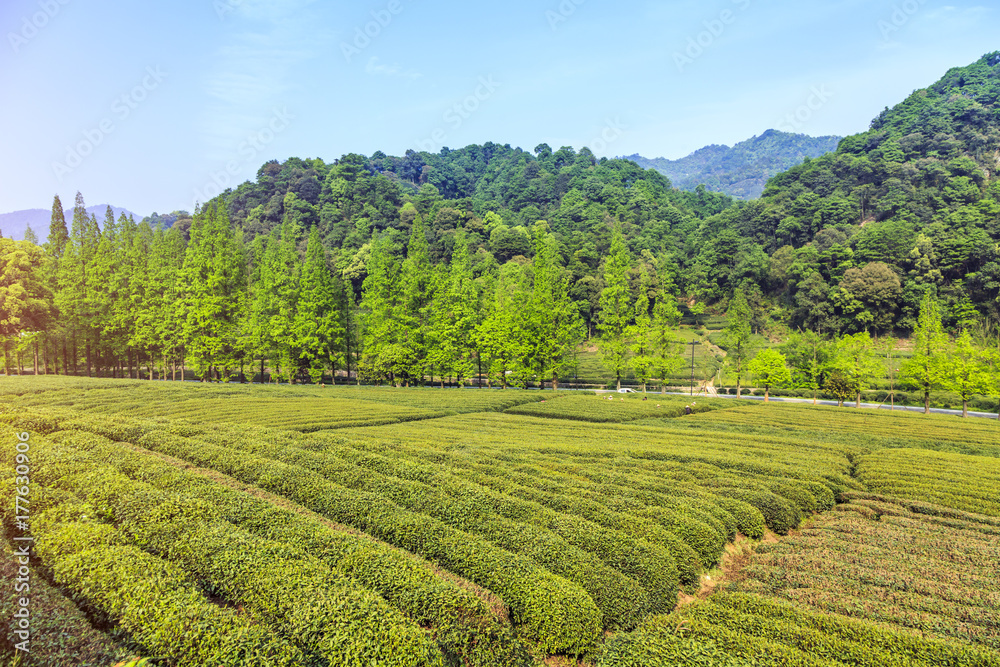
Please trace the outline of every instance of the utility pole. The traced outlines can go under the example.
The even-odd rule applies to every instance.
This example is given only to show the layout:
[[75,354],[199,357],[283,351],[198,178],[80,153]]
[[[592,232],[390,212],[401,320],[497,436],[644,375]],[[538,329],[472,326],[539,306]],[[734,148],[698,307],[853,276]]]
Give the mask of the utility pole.
[[692,348],[691,359],[691,374],[690,395],[693,396],[694,376],[694,365],[695,347],[697,343],[697,339],[693,339],[691,343]]

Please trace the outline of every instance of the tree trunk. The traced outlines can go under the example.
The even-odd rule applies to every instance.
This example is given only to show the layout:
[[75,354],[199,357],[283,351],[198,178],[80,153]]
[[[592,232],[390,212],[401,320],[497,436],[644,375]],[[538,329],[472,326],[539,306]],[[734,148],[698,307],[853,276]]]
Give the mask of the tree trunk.
[[741,398],[741,385],[740,380],[738,375],[737,377],[737,399]]
[[968,402],[967,398],[963,397],[963,418],[967,418],[968,416]]
[[861,392],[858,392],[856,398],[856,408],[860,408],[861,398]]
[[66,342],[65,337],[62,342],[63,354],[63,359],[64,363],[63,368],[63,375],[69,375],[68,351]]
[[617,384],[617,388],[620,392],[621,386],[621,381],[620,372],[616,373]]
[[37,339],[34,343],[34,375],[39,375],[39,355],[38,344]]
[[553,392],[558,391],[558,382],[559,382],[557,373],[553,370],[552,385]]
[[260,383],[263,384],[265,376],[265,358],[262,353],[260,361]]
[[929,390],[925,389],[924,396],[924,408],[925,406],[924,414],[929,414]]
[[87,376],[92,378],[92,365],[91,350],[91,346],[89,338],[85,343],[86,366],[87,370]]
[[768,403],[769,401],[769,387],[765,385],[765,401],[763,402]]

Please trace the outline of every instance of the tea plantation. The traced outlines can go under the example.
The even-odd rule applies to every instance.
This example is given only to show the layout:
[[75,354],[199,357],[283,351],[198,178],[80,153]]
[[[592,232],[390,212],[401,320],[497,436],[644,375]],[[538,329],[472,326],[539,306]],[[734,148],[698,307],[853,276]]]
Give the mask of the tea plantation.
[[[24,377],[0,379],[0,457],[5,581],[30,578],[30,655],[15,648],[25,635],[14,609],[25,608],[11,584],[2,588],[5,616],[0,665],[109,666],[142,656],[156,666],[491,665],[783,665],[1000,666],[1000,423],[951,417],[697,399],[689,416],[685,397],[471,389],[230,385]],[[27,537],[33,540],[26,573],[14,556]]]

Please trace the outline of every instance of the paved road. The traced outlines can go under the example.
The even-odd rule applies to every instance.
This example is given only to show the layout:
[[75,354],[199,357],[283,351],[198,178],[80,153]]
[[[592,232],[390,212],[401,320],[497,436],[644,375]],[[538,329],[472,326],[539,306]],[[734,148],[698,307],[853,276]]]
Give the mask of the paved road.
[[[917,412],[922,413],[924,407],[910,406],[891,406],[887,404],[861,403],[862,408]],[[812,399],[781,397],[770,397],[771,402],[784,402],[813,404]],[[961,416],[962,410],[931,408],[931,413]],[[968,416],[991,419],[997,419],[997,413],[969,411]],[[701,394],[701,398],[725,398],[736,399],[736,395],[720,394],[708,396]],[[764,396],[742,396],[740,400],[764,400]],[[823,405],[838,406],[837,401],[819,400],[818,404]],[[682,392],[666,392],[667,394],[689,396],[689,394]],[[844,407],[855,408],[855,403],[845,403]],[[695,395],[693,399],[697,399],[700,395]]]

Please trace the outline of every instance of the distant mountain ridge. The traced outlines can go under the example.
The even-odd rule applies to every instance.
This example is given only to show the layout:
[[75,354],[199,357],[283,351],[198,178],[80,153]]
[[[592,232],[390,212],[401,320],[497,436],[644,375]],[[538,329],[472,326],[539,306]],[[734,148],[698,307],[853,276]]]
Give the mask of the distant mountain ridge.
[[[4,237],[22,241],[27,228],[29,225],[40,241],[44,242],[47,236],[51,218],[51,209],[28,209],[8,213],[0,214],[0,230]],[[86,207],[87,215],[95,214],[99,223],[103,222],[108,203]],[[126,209],[111,205],[112,210],[116,219],[123,213],[127,216],[133,216],[137,223],[143,217]],[[67,225],[71,224],[73,209],[69,208],[65,210]]]
[[760,197],[767,182],[771,177],[803,162],[805,158],[815,158],[837,149],[841,137],[833,136],[812,137],[804,134],[795,134],[769,129],[762,134],[730,147],[723,145],[709,145],[677,160],[662,158],[649,159],[636,154],[624,157],[646,168],[652,168],[667,176],[675,187],[690,191],[703,184],[710,190],[724,193],[738,199],[755,199]]

